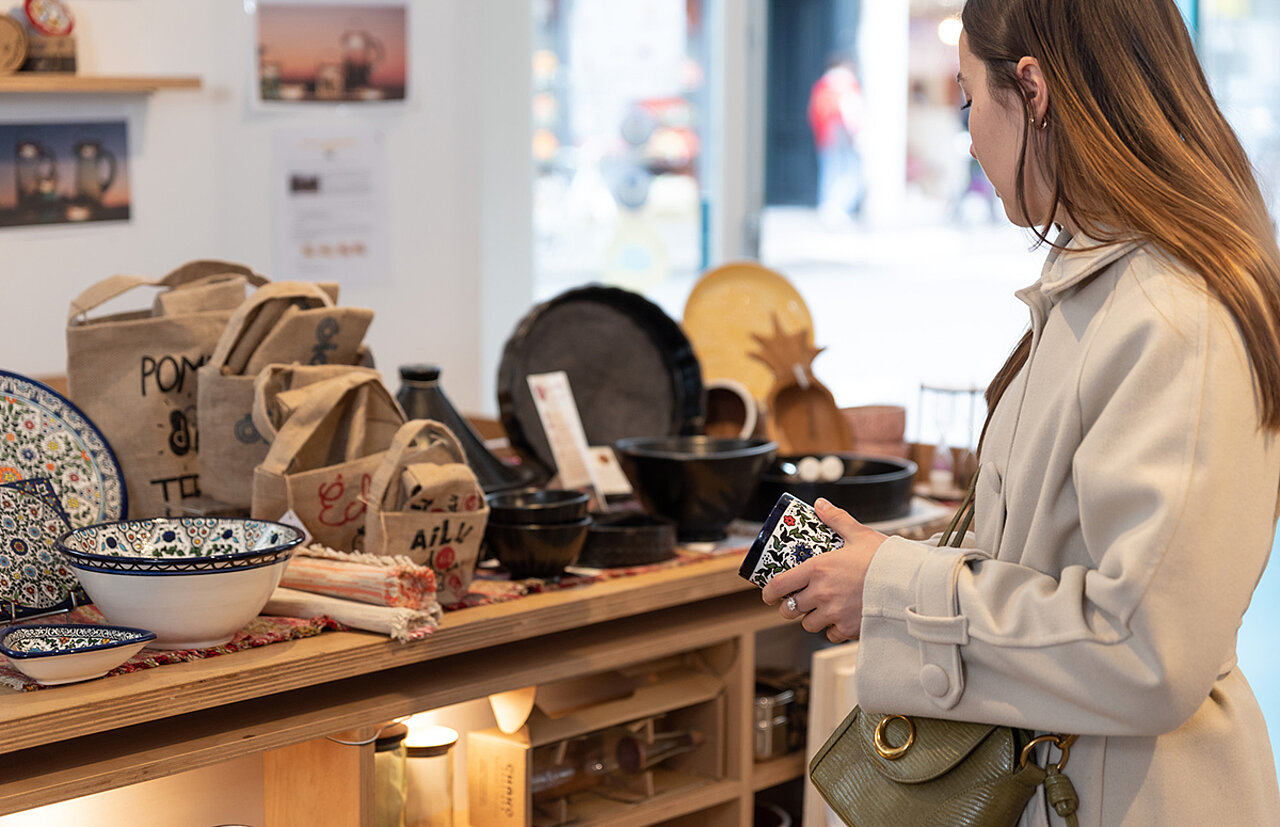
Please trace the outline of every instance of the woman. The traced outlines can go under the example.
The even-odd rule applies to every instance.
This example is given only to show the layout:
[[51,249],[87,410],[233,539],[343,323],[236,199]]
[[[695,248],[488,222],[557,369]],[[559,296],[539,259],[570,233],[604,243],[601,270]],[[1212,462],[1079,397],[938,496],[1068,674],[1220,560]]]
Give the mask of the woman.
[[[1033,229],[1051,247],[1039,281],[1017,295],[1030,306],[1031,328],[988,390],[989,416],[981,446],[974,529],[962,550],[885,537],[822,501],[818,513],[847,543],[772,579],[763,600],[834,641],[860,637],[856,693],[867,710],[1013,725],[1043,732],[1077,733],[1066,770],[1080,796],[1080,825],[1259,825],[1280,823],[1280,793],[1263,717],[1235,661],[1235,635],[1272,545],[1280,477],[1280,254],[1248,161],[1213,100],[1174,0],[969,0],[964,9],[959,78],[970,112],[972,151],[996,188],[1011,221]],[[1050,824],[1041,790],[1023,814],[1023,825]]]

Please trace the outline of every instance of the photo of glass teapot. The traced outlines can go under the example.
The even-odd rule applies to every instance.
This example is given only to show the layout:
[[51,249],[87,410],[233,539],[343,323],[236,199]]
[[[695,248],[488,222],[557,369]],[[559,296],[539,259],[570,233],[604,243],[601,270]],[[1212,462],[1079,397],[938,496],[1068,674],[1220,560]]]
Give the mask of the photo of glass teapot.
[[56,192],[57,166],[56,156],[48,147],[38,141],[22,140],[15,143],[15,172],[17,205],[19,209],[38,207],[50,194]]
[[367,31],[359,29],[349,29],[339,37],[342,53],[343,86],[349,93],[370,86],[373,67],[384,58],[385,52],[381,41]]
[[115,179],[117,168],[116,156],[96,140],[85,140],[75,143],[75,165],[73,195],[75,200],[95,204],[101,204],[105,193]]

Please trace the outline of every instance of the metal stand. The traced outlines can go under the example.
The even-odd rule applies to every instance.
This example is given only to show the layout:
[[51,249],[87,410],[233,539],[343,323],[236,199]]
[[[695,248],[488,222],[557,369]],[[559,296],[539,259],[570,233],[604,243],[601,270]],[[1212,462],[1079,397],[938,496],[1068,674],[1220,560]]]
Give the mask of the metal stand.
[[12,600],[4,601],[0,606],[0,623],[31,620],[69,612],[80,606],[85,605],[91,602],[81,588],[76,588],[70,594],[66,600],[52,607],[38,609],[21,606]]

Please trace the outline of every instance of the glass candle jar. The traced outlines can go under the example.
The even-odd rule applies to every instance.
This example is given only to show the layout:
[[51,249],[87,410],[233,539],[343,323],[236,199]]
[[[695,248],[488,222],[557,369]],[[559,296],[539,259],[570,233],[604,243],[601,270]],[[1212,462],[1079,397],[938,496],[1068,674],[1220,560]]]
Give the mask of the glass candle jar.
[[453,827],[453,760],[452,749],[458,738],[458,733],[447,727],[433,725],[421,729],[414,727],[405,743],[406,755],[406,788],[405,827]]
[[406,788],[406,752],[404,741],[408,733],[408,727],[401,723],[395,723],[384,727],[375,742],[374,764],[375,786],[375,798],[374,803],[376,827],[404,827]]

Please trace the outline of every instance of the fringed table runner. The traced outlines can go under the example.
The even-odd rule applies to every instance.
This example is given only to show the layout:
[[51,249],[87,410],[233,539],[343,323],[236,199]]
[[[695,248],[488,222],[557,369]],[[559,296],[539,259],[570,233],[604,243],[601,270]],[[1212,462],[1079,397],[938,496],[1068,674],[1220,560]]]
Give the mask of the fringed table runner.
[[[659,563],[634,567],[606,569],[572,569],[561,578],[513,580],[503,571],[482,566],[477,573],[464,600],[442,607],[445,612],[512,601],[531,595],[576,588],[613,579],[680,567],[729,553],[742,552],[742,543],[738,541],[706,553],[678,549],[675,557]],[[107,677],[175,663],[193,661],[285,641],[314,636],[326,630],[348,631],[355,627],[325,613],[308,618],[261,615],[250,622],[229,643],[204,649],[164,651],[145,649],[109,673]],[[289,598],[278,603],[276,608],[304,613],[322,610],[331,601],[355,612],[385,608],[370,605],[361,609],[353,602],[310,593],[289,593],[289,589],[277,589],[273,602],[280,597]],[[32,621],[38,623],[106,624],[106,620],[93,605],[76,608],[67,614]],[[0,658],[0,685],[23,692],[51,688],[35,683]],[[406,639],[419,639],[428,635],[435,627],[440,615],[432,612],[429,620],[416,622]],[[374,631],[394,637],[396,633],[392,618]]]
[[[259,616],[251,621],[228,642],[222,645],[200,649],[170,650],[158,650],[144,649],[121,665],[109,672],[107,676],[130,673],[169,664],[200,660],[284,641],[315,636],[328,629],[345,630],[344,626],[331,618],[323,616],[309,618],[273,617]],[[39,619],[36,623],[104,624],[106,620],[94,605],[77,608],[62,615]],[[23,692],[49,688],[35,682],[14,668],[5,660],[0,660],[0,685]]]

